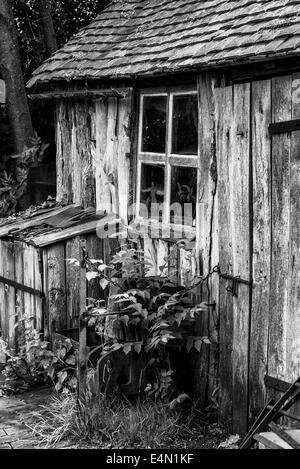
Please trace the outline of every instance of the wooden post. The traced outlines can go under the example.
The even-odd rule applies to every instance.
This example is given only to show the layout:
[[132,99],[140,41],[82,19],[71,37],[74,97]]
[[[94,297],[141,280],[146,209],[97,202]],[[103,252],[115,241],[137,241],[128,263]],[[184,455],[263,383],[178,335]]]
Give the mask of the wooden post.
[[86,398],[87,384],[87,355],[88,351],[87,346],[87,329],[86,308],[87,287],[86,274],[85,256],[86,250],[86,239],[81,239],[80,273],[79,288],[79,301],[80,309],[79,332],[79,345],[78,368],[78,398],[79,402],[83,403]]

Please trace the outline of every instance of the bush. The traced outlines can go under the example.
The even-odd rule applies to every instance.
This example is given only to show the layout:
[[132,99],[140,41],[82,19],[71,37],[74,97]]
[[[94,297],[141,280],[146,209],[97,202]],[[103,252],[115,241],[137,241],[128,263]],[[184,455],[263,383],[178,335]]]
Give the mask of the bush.
[[[188,366],[189,354],[193,351],[200,353],[203,346],[209,346],[211,343],[208,337],[197,336],[194,331],[197,317],[209,309],[205,303],[195,304],[194,294],[206,279],[196,276],[188,286],[181,285],[174,279],[177,275],[177,266],[171,266],[169,258],[165,258],[165,265],[161,267],[161,276],[150,276],[152,261],[143,252],[127,244],[111,259],[109,265],[105,265],[104,261],[86,258],[88,272],[87,276],[88,282],[98,282],[104,290],[109,286],[111,292],[116,293],[110,295],[107,306],[96,300],[88,307],[85,319],[101,336],[104,343],[103,356],[110,357],[118,354],[117,362],[126,361],[126,357],[140,357],[141,362],[145,362],[137,393],[145,392],[150,396],[165,403],[172,399],[181,392],[187,390],[178,385],[173,360],[175,352],[187,357],[186,365]],[[69,263],[78,263],[77,259],[69,259]],[[117,386],[117,378],[111,385]],[[175,274],[171,271],[176,269]]]

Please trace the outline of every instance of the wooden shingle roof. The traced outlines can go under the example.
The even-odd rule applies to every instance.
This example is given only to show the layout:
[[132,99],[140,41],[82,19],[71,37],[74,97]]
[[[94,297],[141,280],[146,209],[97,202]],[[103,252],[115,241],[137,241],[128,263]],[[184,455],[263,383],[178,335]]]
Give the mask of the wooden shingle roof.
[[186,71],[197,69],[284,57],[300,53],[300,0],[163,0],[113,0],[112,4],[107,8],[87,27],[37,69],[28,85],[30,87],[55,80],[129,78]]

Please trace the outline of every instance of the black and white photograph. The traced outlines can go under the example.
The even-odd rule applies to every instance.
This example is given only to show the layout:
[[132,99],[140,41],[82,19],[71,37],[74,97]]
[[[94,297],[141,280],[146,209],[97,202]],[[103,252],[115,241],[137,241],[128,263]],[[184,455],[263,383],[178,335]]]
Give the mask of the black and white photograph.
[[0,0],[0,450],[91,450],[99,450],[98,462],[106,466],[203,465],[203,451],[245,450],[300,449],[300,0]]

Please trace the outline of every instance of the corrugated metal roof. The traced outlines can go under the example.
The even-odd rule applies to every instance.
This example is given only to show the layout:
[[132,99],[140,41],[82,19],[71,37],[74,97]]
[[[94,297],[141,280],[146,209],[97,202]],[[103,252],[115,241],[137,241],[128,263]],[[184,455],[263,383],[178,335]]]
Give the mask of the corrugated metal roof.
[[300,53],[300,0],[210,0],[204,1],[188,0],[116,0],[87,27],[37,69],[29,83],[29,87],[54,80],[122,78],[178,72],[198,68],[214,67],[234,63],[280,57]]

